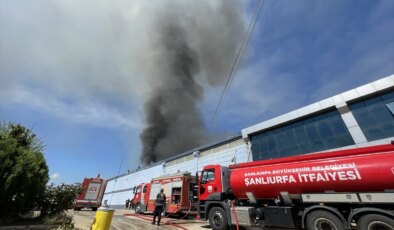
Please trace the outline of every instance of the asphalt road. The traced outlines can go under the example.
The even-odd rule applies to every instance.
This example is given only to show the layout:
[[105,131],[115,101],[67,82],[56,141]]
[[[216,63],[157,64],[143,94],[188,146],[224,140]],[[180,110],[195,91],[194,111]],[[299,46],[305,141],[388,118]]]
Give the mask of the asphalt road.
[[130,229],[134,230],[141,229],[174,229],[173,227],[165,225],[157,226],[153,225],[146,221],[135,219],[128,218],[123,216],[114,216],[113,220],[112,221],[110,230],[117,230]]
[[[115,210],[113,218],[111,224],[110,230],[136,230],[140,229],[142,230],[171,229],[186,230],[184,229],[193,230],[207,230],[211,229],[209,223],[204,221],[188,220],[181,220],[174,218],[164,218],[161,222],[161,226],[152,225],[151,223],[153,216],[148,214],[147,215],[131,216],[124,216],[124,214],[134,214],[134,211],[124,210]],[[90,211],[70,211],[74,213],[74,217],[75,227],[79,229],[90,229],[90,227],[93,222],[96,212]],[[239,228],[245,230],[263,230],[260,228]],[[172,223],[177,223],[177,226],[169,225],[170,221]],[[283,230],[285,229],[275,228],[274,230]],[[273,230],[273,229],[264,228],[267,230]]]
[[[197,222],[193,220],[181,220],[166,218],[162,219],[161,226],[152,225],[151,221],[153,217],[152,215],[144,215],[140,217],[130,216],[124,216],[124,214],[133,214],[133,211],[119,210],[115,210],[113,218],[111,224],[110,230],[124,230],[122,229],[132,230],[145,229],[143,230],[152,229],[206,229],[210,229],[210,226],[205,222]],[[93,222],[96,212],[90,211],[83,211],[72,211],[74,219],[75,227],[79,229],[90,229],[90,227]],[[165,224],[172,222],[181,223],[176,226]]]

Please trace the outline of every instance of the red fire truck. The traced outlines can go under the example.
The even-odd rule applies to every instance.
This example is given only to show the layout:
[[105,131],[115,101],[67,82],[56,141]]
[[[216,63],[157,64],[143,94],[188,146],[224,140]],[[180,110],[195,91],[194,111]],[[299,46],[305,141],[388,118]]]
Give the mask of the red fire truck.
[[82,191],[79,195],[74,204],[74,210],[78,211],[82,209],[83,208],[90,208],[94,211],[96,211],[98,207],[100,207],[104,193],[106,185],[106,180],[100,178],[99,174],[96,178],[85,178],[82,184],[83,191],[82,189]]
[[163,189],[166,196],[166,202],[165,213],[173,213],[192,212],[197,210],[197,191],[195,188],[195,176],[193,176],[189,173],[177,173],[175,174],[162,176],[154,179],[149,183],[144,183],[138,186],[137,186],[135,194],[132,200],[132,204],[134,207],[136,213],[153,212],[155,208],[155,202],[157,194]]
[[212,228],[216,230],[228,228],[232,225],[289,228],[305,228],[309,230],[337,230],[350,229],[356,225],[358,229],[363,230],[381,229],[394,230],[394,145],[381,145],[378,146],[303,155],[238,164],[227,167],[216,165],[208,165],[204,167],[199,182],[199,213],[202,219],[208,219]]

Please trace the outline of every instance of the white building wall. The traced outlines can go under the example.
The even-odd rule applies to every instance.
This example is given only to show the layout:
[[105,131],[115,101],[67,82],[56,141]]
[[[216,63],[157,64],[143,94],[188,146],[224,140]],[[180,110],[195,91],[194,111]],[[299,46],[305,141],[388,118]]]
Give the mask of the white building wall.
[[[123,176],[117,178],[112,180],[108,181],[104,196],[103,201],[107,200],[108,204],[112,206],[115,205],[124,205],[126,199],[131,199],[133,195],[132,190],[133,187],[138,185],[142,183],[149,182],[151,178],[157,177],[163,174],[163,170],[161,165],[159,165]],[[123,191],[119,193],[115,191]],[[124,191],[121,190],[128,190]],[[114,192],[116,193],[111,193]]]
[[236,163],[246,162],[248,157],[247,148],[246,144],[242,142],[238,145],[230,148],[227,143],[225,150],[196,158],[177,164],[166,167],[165,165],[159,165],[123,176],[108,181],[103,201],[107,200],[107,202],[111,207],[120,208],[124,207],[126,200],[133,198],[133,187],[143,183],[150,182],[152,178],[155,178],[165,174],[169,174],[176,173],[178,170],[182,172],[185,171],[191,172],[193,176],[198,168],[200,172],[205,165],[214,164],[219,164],[225,166],[227,166],[234,163],[232,161],[234,158]]
[[196,172],[198,166],[198,171],[202,171],[202,169],[205,165],[214,164],[219,164],[225,166],[232,164],[231,160],[235,157],[237,163],[246,162],[247,157],[246,148],[246,144],[238,146],[216,153],[211,154],[207,156],[201,157],[175,165],[165,168],[165,173],[168,174],[176,173],[178,170],[182,172],[182,171],[186,171],[190,172],[194,175]]

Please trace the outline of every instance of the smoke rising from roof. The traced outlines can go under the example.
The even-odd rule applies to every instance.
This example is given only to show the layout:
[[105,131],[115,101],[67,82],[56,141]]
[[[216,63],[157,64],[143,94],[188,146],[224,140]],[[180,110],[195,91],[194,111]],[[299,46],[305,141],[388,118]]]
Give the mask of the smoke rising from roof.
[[[143,129],[141,136],[143,145],[142,162],[147,163],[165,158],[201,144],[205,144],[208,136],[198,106],[209,87],[222,86],[227,77],[237,49],[244,32],[244,4],[235,0],[203,0],[195,1],[173,0],[120,0],[116,1],[96,0],[77,1],[63,0],[56,1],[36,0],[33,6],[17,1],[5,1],[1,2],[0,27],[1,50],[0,55],[0,104],[16,104],[42,111],[54,117],[78,124],[109,128],[124,128],[133,132]],[[138,146],[133,146],[132,152],[139,151]],[[143,113],[144,125],[139,124]]]
[[220,86],[224,84],[245,30],[242,12],[243,8],[237,1],[226,1],[167,1],[161,4],[152,6],[148,15],[152,16],[147,24],[147,31],[151,32],[141,49],[137,58],[141,63],[138,68],[142,75],[148,78],[153,88],[144,106],[146,116],[145,127],[140,136],[143,146],[141,161],[146,164],[160,160],[202,144],[206,143],[209,136],[204,125],[198,106],[204,95],[204,86]]

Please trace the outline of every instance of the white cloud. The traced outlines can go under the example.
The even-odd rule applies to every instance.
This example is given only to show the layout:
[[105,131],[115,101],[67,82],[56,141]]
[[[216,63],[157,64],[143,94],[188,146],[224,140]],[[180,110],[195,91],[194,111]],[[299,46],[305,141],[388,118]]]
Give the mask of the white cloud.
[[51,175],[50,176],[51,181],[52,180],[56,180],[56,179],[60,178],[60,174],[59,173],[55,173]]
[[139,117],[134,114],[124,114],[125,111],[120,111],[115,107],[111,107],[105,104],[102,104],[96,101],[82,100],[71,97],[61,99],[57,94],[48,95],[43,91],[34,91],[27,87],[16,85],[0,92],[0,103],[7,104],[14,104],[20,106],[30,106],[41,112],[73,122],[83,124],[88,124],[101,127],[115,127],[140,128]]

